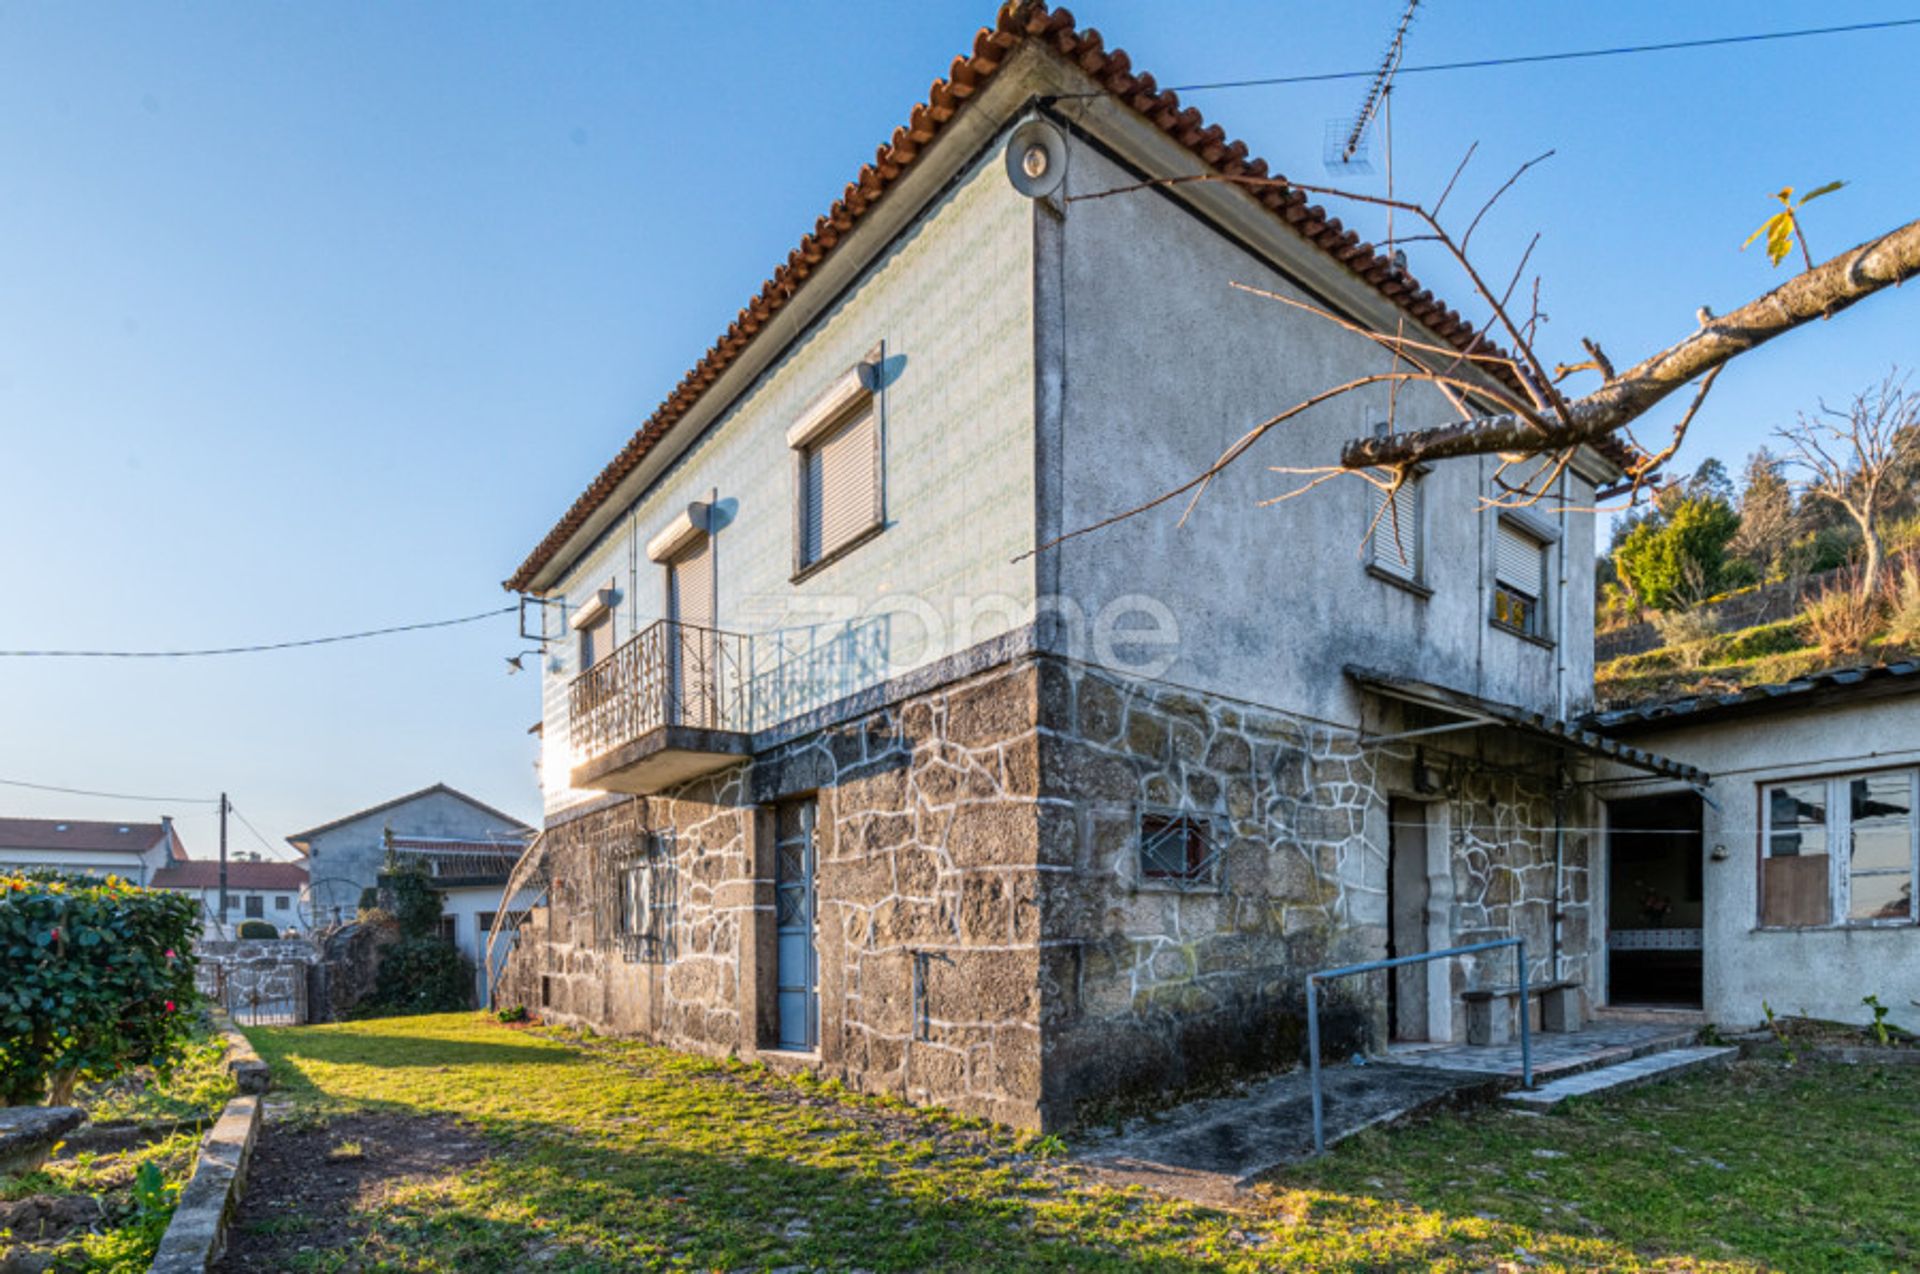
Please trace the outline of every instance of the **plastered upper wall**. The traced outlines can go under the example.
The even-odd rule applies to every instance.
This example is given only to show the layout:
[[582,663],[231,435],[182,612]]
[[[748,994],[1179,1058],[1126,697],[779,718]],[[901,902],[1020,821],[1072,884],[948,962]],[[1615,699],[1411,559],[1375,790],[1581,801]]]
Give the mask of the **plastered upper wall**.
[[[1791,779],[1840,775],[1888,767],[1920,764],[1920,693],[1839,706],[1794,709],[1696,726],[1633,734],[1629,743],[1704,769],[1713,777],[1703,812],[1704,998],[1709,1018],[1725,1026],[1757,1025],[1764,1017],[1763,1002],[1779,1013],[1863,1023],[1871,1017],[1861,998],[1874,993],[1891,1009],[1893,1022],[1920,1030],[1920,926],[1763,930],[1758,925],[1761,792],[1764,786]],[[1610,796],[1640,795],[1670,786],[1651,784],[1610,786]],[[1715,847],[1725,847],[1726,858],[1714,860]]]
[[[546,622],[554,640],[543,680],[543,798],[549,814],[597,796],[568,787],[574,757],[567,731],[567,687],[579,673],[577,644],[564,618],[610,583],[618,593],[615,640],[622,643],[665,614],[664,568],[646,559],[644,544],[692,501],[714,499],[722,522],[714,537],[717,628],[776,637],[756,644],[761,661],[774,641],[795,652],[841,644],[849,677],[867,684],[902,673],[1027,623],[1033,614],[1033,566],[1013,563],[1033,542],[1032,208],[1006,182],[997,145],[988,147],[747,390],[697,437],[613,528],[566,575]],[[805,406],[877,345],[885,346],[881,401],[886,527],[878,536],[797,583],[793,581],[794,475],[786,431]]]
[[[1341,668],[1356,662],[1549,712],[1575,711],[1591,694],[1592,515],[1538,514],[1562,536],[1549,568],[1567,581],[1546,614],[1550,646],[1490,626],[1495,514],[1476,510],[1477,496],[1490,489],[1493,460],[1442,461],[1424,480],[1426,598],[1369,575],[1362,546],[1372,513],[1373,488],[1344,478],[1281,505],[1257,506],[1304,480],[1268,467],[1329,465],[1344,443],[1387,419],[1387,387],[1379,386],[1328,402],[1278,427],[1215,482],[1181,526],[1186,497],[1054,549],[1042,577],[1090,617],[1131,594],[1164,604],[1178,625],[1177,659],[1163,675],[1171,681],[1325,719],[1353,721],[1358,704]],[[1043,423],[1043,536],[1081,528],[1133,507],[1202,472],[1255,423],[1346,380],[1390,370],[1388,356],[1370,342],[1311,314],[1230,287],[1238,282],[1322,305],[1260,256],[1199,217],[1168,190],[1151,190],[1067,203],[1042,235],[1041,374],[1058,384],[1058,428]],[[1068,166],[1068,188],[1082,195],[1132,184],[1141,176],[1076,137]],[[1456,416],[1435,390],[1419,384],[1402,391],[1396,419],[1401,430],[1443,423]],[[1572,503],[1590,505],[1590,487],[1574,482]]]

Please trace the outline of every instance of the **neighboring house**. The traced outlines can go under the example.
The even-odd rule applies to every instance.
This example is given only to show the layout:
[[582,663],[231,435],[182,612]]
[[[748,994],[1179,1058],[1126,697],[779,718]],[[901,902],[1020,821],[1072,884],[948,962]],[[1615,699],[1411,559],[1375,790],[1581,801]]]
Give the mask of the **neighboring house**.
[[227,909],[224,921],[219,912],[221,885],[218,860],[184,860],[172,862],[157,870],[148,885],[190,894],[201,902],[204,936],[217,937],[250,919],[267,921],[283,934],[289,929],[304,930],[306,926],[300,907],[300,896],[308,881],[307,869],[298,864],[250,858],[230,858],[227,865]]
[[1875,996],[1898,1025],[1920,1030],[1920,780],[1920,662],[1910,661],[1600,713],[1590,723],[1632,747],[1652,747],[1715,775],[1704,796],[1690,787],[1614,772],[1606,789],[1607,852],[1597,888],[1608,957],[1594,972],[1613,1000],[1701,1006],[1713,1022],[1728,1026],[1757,1025],[1767,1012],[1863,1023],[1873,1019],[1864,997]]
[[[436,784],[287,837],[290,844],[304,856],[313,884],[311,892],[315,925],[353,919],[364,891],[375,885],[391,851],[399,862],[416,862],[427,870],[444,902],[443,931],[478,967],[509,874],[534,831],[528,825],[445,784]],[[520,905],[534,901],[530,893]]]
[[95,876],[115,875],[139,885],[151,884],[153,874],[169,864],[186,861],[187,852],[169,816],[149,823],[0,817],[0,869],[47,868]]
[[[546,828],[534,854],[547,894],[522,930],[506,991],[547,1019],[812,1068],[850,1083],[1028,1126],[1063,1124],[1084,1101],[1297,1058],[1308,971],[1514,933],[1527,937],[1534,976],[1590,984],[1601,942],[1590,898],[1591,777],[1606,756],[1684,781],[1693,771],[1565,724],[1590,706],[1595,492],[1619,477],[1614,455],[1582,451],[1551,508],[1482,513],[1496,461],[1452,459],[1428,469],[1378,522],[1375,489],[1350,479],[1269,509],[1255,506],[1286,486],[1267,466],[1324,464],[1387,419],[1386,387],[1301,414],[1217,480],[1181,526],[1166,507],[1053,547],[1057,537],[1135,507],[1203,470],[1256,421],[1389,361],[1366,337],[1229,286],[1236,281],[1332,308],[1357,325],[1461,348],[1474,329],[1292,188],[1195,181],[1100,199],[1076,198],[1169,176],[1266,175],[1267,166],[1060,13],[1024,3],[1004,10],[508,581],[544,619],[543,774]],[[1508,954],[1341,988],[1335,1026],[1357,1040],[1457,1038],[1466,978],[1510,978]],[[1444,424],[1452,408],[1424,385],[1402,391],[1400,420]],[[798,81],[784,89],[797,109],[826,110],[830,90]]]

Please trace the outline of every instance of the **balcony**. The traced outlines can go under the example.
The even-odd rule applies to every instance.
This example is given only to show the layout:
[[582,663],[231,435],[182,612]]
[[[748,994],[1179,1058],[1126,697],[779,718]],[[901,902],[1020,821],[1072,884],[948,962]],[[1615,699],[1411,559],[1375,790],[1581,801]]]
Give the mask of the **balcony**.
[[646,795],[737,763],[749,755],[751,734],[750,643],[744,635],[663,620],[649,626],[572,682],[568,693],[571,739],[577,761],[570,773],[571,787]]

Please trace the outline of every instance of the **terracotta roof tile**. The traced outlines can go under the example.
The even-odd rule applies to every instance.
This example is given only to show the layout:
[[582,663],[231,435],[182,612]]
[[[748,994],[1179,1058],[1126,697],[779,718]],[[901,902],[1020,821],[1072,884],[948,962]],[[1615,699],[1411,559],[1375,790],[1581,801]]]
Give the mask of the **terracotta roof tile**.
[[[228,890],[299,890],[308,883],[308,871],[298,864],[279,862],[230,860],[228,864]],[[150,887],[181,890],[196,889],[217,889],[219,885],[219,864],[217,860],[190,860],[170,864],[156,871],[149,882]]]
[[[713,345],[502,586],[511,591],[523,590],[565,545],[791,297],[859,219],[874,206],[1023,40],[1037,39],[1087,72],[1102,88],[1138,111],[1203,162],[1225,171],[1236,164],[1249,174],[1267,175],[1267,166],[1192,107],[1183,107],[1174,90],[1159,90],[1151,74],[1134,71],[1124,50],[1107,50],[1097,29],[1077,30],[1068,8],[1049,9],[1041,0],[1011,0],[1001,6],[994,24],[977,32],[970,55],[955,58],[945,79],[933,82],[926,101],[912,107],[907,123],[862,171]],[[1369,245],[1297,190],[1270,187],[1256,196],[1306,237],[1456,348],[1471,348],[1477,340],[1475,327],[1394,268]]]
[[[92,820],[69,820],[22,818],[0,818],[0,848],[30,850],[144,853],[160,841],[166,827],[161,823],[132,823]],[[168,855],[175,859],[184,859],[185,852],[176,834]]]

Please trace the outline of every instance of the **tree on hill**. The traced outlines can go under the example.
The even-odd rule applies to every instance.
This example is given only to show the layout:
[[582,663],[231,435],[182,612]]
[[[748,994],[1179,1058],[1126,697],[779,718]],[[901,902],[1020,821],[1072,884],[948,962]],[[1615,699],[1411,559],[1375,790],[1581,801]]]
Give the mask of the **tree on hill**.
[[1749,456],[1743,476],[1738,508],[1739,528],[1728,548],[1739,559],[1749,564],[1761,580],[1772,579],[1784,575],[1799,527],[1792,487],[1784,472],[1784,462],[1763,446]]
[[1673,611],[1693,605],[1742,580],[1734,575],[1726,550],[1740,527],[1739,516],[1725,499],[1708,493],[1680,497],[1661,517],[1644,519],[1632,528],[1613,555],[1617,574],[1641,605],[1660,611]]
[[1856,393],[1843,409],[1820,404],[1817,413],[1801,413],[1796,424],[1775,432],[1791,448],[1786,462],[1808,475],[1801,490],[1803,502],[1821,502],[1843,512],[1857,527],[1865,548],[1858,595],[1868,599],[1878,592],[1884,557],[1883,529],[1886,516],[1900,495],[1899,480],[1920,446],[1920,396],[1908,391],[1908,377],[1895,368],[1876,385]]

